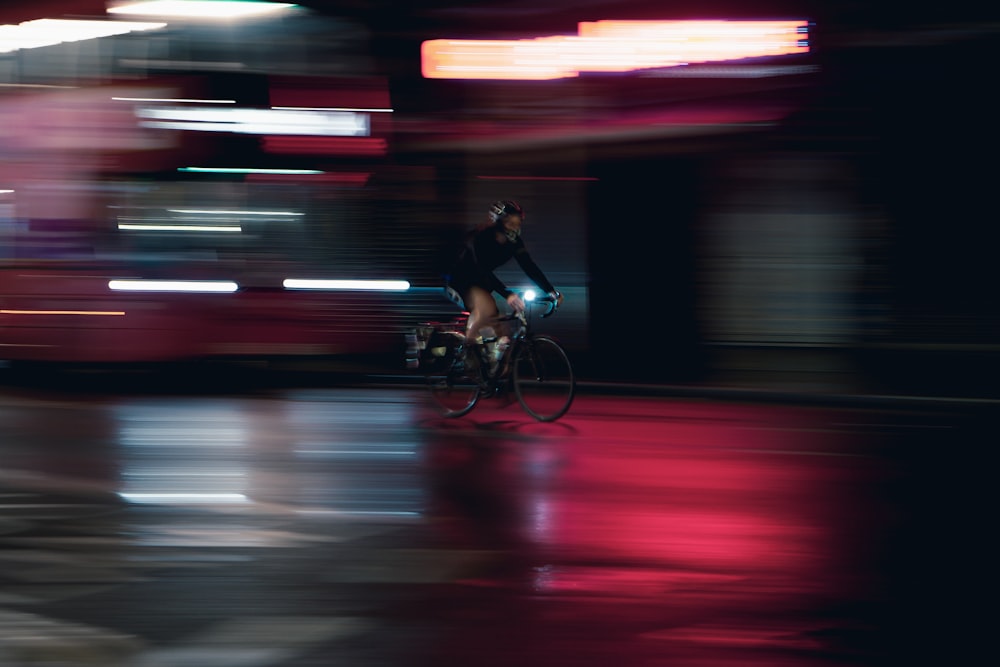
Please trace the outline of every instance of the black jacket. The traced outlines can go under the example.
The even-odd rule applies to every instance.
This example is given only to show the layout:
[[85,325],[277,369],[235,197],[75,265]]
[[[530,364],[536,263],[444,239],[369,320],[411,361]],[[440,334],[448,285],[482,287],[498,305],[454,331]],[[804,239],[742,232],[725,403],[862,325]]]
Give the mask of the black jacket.
[[461,294],[471,286],[478,286],[491,292],[496,292],[505,298],[513,292],[494,274],[496,269],[505,264],[512,258],[516,260],[527,276],[541,289],[548,294],[556,290],[532,259],[520,237],[515,241],[510,241],[498,226],[489,226],[470,233],[449,276],[446,277],[448,283]]

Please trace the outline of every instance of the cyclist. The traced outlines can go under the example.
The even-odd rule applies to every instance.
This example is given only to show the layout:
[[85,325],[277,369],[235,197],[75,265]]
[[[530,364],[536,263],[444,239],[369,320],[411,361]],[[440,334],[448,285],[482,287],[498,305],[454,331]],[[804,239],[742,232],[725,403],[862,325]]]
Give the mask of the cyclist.
[[506,332],[497,331],[499,311],[493,293],[500,294],[514,312],[524,311],[525,305],[521,297],[510,290],[495,274],[495,270],[508,262],[512,258],[516,260],[524,272],[540,289],[556,299],[559,306],[563,298],[532,259],[521,237],[521,229],[526,213],[516,201],[500,200],[489,207],[489,219],[468,234],[450,274],[445,276],[447,296],[469,312],[466,340],[481,347],[483,337],[498,336],[498,354],[509,339]]

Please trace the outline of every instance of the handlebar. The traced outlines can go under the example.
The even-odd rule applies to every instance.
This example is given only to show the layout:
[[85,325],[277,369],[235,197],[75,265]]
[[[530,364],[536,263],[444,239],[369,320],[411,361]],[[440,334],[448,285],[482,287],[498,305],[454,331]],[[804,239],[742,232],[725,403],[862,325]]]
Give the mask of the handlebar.
[[540,315],[543,319],[551,316],[558,310],[559,304],[559,294],[557,291],[556,296],[547,295],[541,296],[533,296],[530,298],[524,298],[528,292],[521,292],[520,294],[526,305],[526,310],[522,313],[513,312],[505,316],[500,317],[501,320],[511,320],[520,319],[523,321],[527,315],[527,311],[533,303],[543,303],[547,306],[545,311]]
[[527,303],[535,303],[539,302],[547,304],[547,309],[541,315],[542,318],[547,318],[556,312],[559,303],[558,296],[553,296],[548,295],[540,297],[536,297]]

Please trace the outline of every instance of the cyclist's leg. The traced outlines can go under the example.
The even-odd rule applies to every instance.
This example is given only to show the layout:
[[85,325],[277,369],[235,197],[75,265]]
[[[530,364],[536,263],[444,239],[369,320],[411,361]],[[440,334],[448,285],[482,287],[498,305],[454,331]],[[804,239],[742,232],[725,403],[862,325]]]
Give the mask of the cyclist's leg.
[[470,313],[467,326],[466,335],[467,341],[474,342],[481,336],[484,328],[495,328],[499,314],[496,302],[489,291],[481,287],[473,285],[462,294],[463,299]]
[[473,356],[479,365],[484,382],[488,380],[495,370],[495,360],[483,338],[495,339],[496,333],[495,327],[499,313],[495,300],[492,295],[487,289],[477,286],[471,286],[461,295],[469,311],[466,333],[466,349],[473,352]]
[[470,313],[466,335],[468,342],[476,341],[479,337],[499,339],[506,336],[508,343],[511,335],[511,326],[501,316],[492,292],[483,287],[473,286],[463,291],[461,296]]

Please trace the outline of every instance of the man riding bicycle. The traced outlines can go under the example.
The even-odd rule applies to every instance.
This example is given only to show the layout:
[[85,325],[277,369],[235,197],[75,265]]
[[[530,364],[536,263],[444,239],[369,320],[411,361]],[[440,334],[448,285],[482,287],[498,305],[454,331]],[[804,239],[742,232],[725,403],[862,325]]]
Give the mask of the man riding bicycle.
[[493,293],[500,294],[514,312],[524,311],[525,305],[520,296],[510,290],[495,274],[495,270],[508,262],[511,258],[515,259],[527,276],[542,290],[556,299],[557,305],[561,305],[563,298],[532,259],[521,237],[521,229],[525,216],[523,208],[514,200],[502,200],[490,205],[488,221],[478,226],[468,234],[450,274],[445,276],[447,293],[451,299],[470,312],[466,332],[466,341],[479,347],[482,353],[483,339],[496,336],[498,353],[491,361],[495,364],[509,336],[506,332],[497,332],[499,311]]

